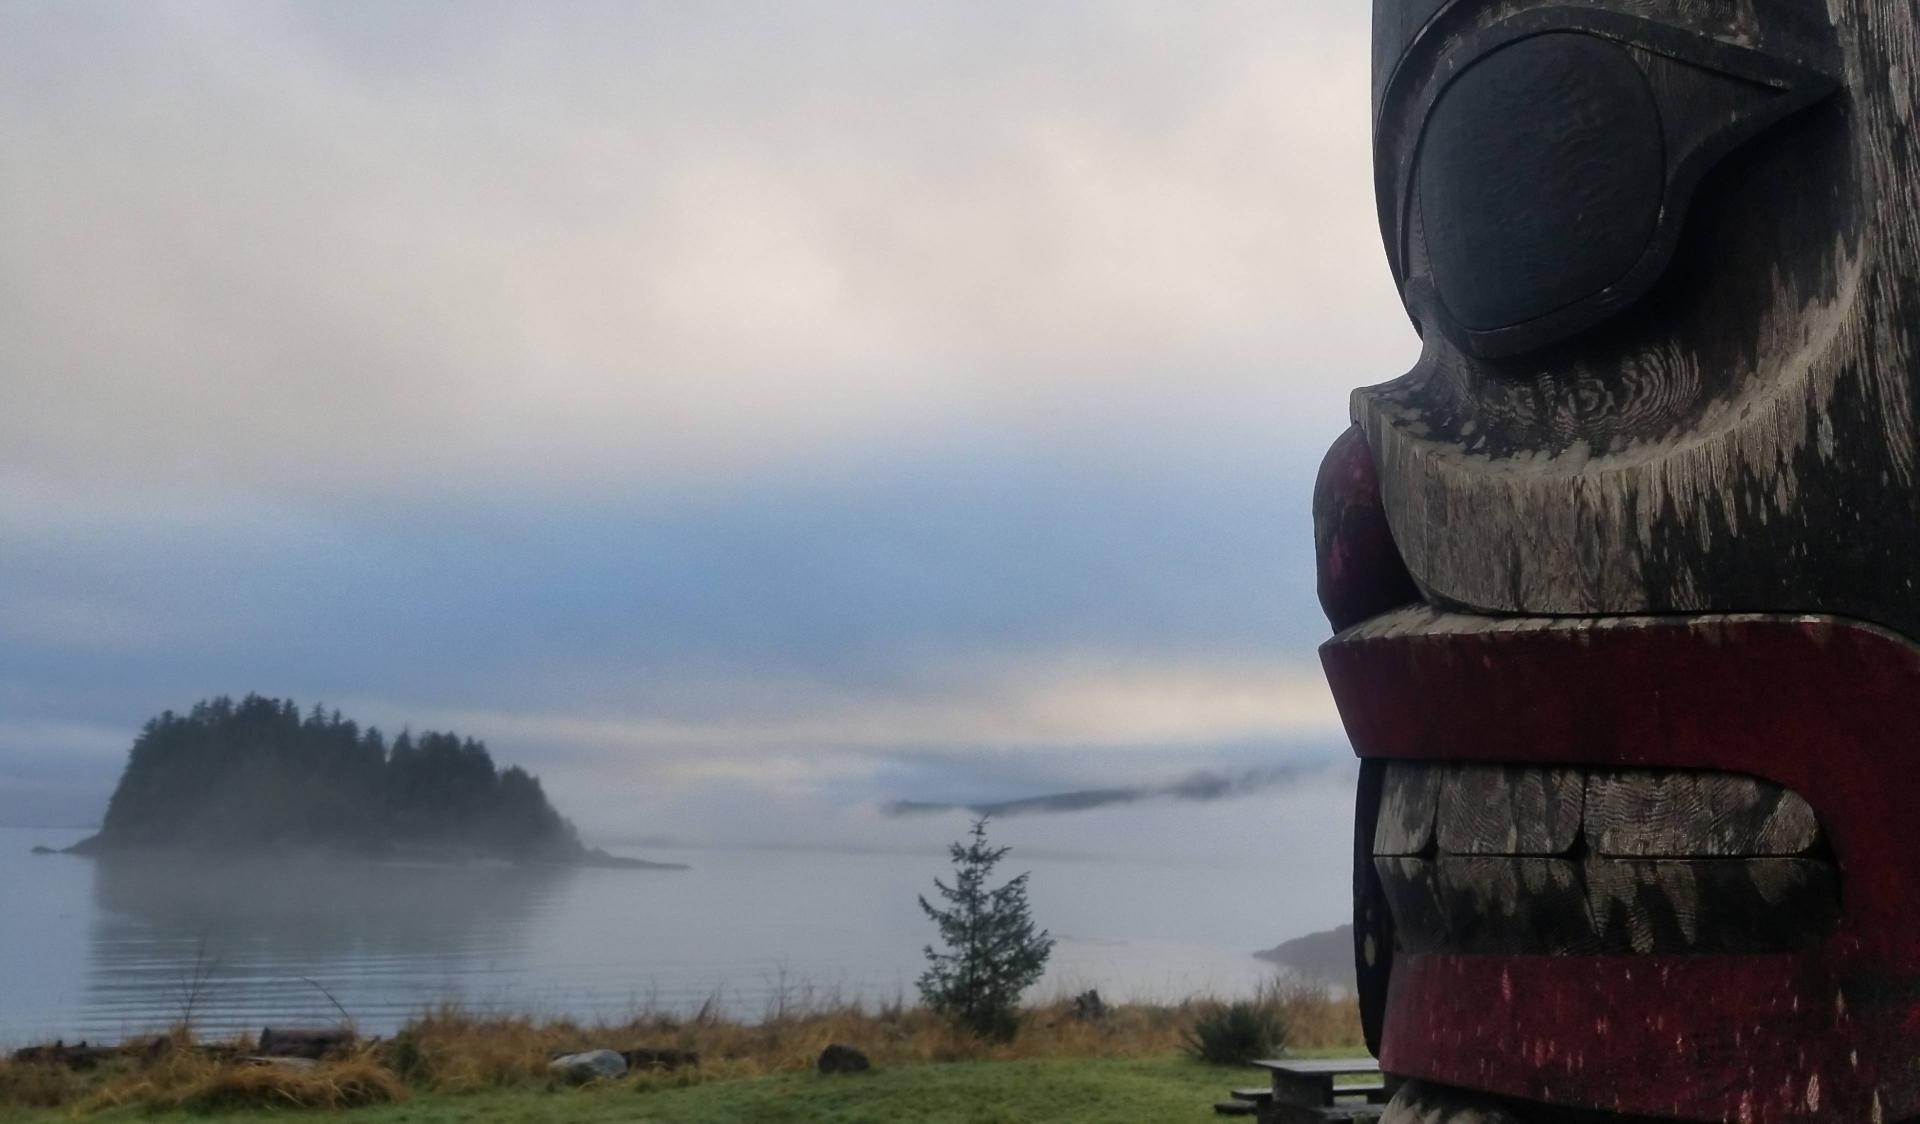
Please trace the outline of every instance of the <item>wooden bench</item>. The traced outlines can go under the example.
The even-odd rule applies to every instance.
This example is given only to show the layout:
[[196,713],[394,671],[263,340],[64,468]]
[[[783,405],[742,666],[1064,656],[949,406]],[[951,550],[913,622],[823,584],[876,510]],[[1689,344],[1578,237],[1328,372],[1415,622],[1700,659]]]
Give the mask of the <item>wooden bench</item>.
[[[1361,1057],[1337,1059],[1287,1059],[1254,1062],[1271,1076],[1271,1100],[1256,1107],[1262,1124],[1329,1124],[1333,1122],[1362,1122],[1378,1120],[1391,1093],[1374,1059]],[[1341,1083],[1341,1078],[1367,1078],[1365,1081]]]

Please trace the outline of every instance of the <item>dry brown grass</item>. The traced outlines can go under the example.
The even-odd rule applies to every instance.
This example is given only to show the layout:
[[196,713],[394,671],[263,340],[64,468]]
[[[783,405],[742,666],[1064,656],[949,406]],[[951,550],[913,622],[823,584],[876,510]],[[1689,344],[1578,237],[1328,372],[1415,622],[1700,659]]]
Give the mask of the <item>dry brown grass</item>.
[[[348,1108],[407,1099],[408,1091],[386,1063],[375,1044],[343,1057],[329,1058],[310,1066],[253,1064],[240,1060],[254,1045],[246,1038],[223,1044],[231,1050],[197,1051],[183,1031],[172,1033],[174,1048],[150,1057],[117,1058],[92,1071],[69,1075],[68,1096],[60,1102],[88,1111],[126,1105],[211,1111],[245,1108]],[[0,1074],[8,1070],[52,1070],[52,1066],[0,1063]]]
[[[1099,1020],[1075,1018],[1070,1000],[1063,998],[1029,1009],[1020,1034],[1008,1043],[983,1042],[926,1009],[896,1003],[877,1007],[857,1002],[787,1005],[755,1023],[729,1019],[705,1011],[690,1018],[647,1012],[620,1023],[587,1025],[572,1021],[477,1015],[446,1007],[415,1020],[390,1043],[389,1060],[416,1086],[437,1091],[464,1091],[546,1080],[546,1063],[554,1054],[603,1047],[621,1050],[663,1047],[698,1052],[700,1073],[642,1074],[634,1079],[648,1085],[806,1070],[830,1041],[855,1044],[882,1066],[973,1060],[1164,1056],[1180,1052],[1183,1033],[1214,1000],[1203,997],[1172,1005],[1129,1004],[1114,1006]],[[1329,999],[1318,989],[1276,987],[1261,996],[1281,1008],[1291,1027],[1290,1046],[1302,1050],[1352,1048],[1362,1039],[1357,1009],[1350,1001]]]
[[53,1108],[62,1106],[76,1098],[83,1086],[82,1075],[75,1074],[63,1067],[47,1065],[28,1065],[0,1062],[0,1108]]
[[177,1107],[200,1111],[246,1108],[311,1108],[340,1109],[407,1100],[409,1091],[385,1065],[369,1057],[356,1057],[322,1063],[308,1070],[272,1066],[220,1065],[197,1081],[146,1102],[156,1107]]
[[[824,1046],[836,1041],[857,1045],[882,1067],[966,1060],[1165,1057],[1180,1052],[1182,1034],[1214,1000],[1203,997],[1172,1005],[1128,1004],[1113,1006],[1102,1019],[1079,1019],[1065,997],[1029,1009],[1019,1035],[1009,1043],[981,1042],[923,1008],[827,1000],[779,1003],[757,1022],[722,1017],[713,1003],[691,1017],[645,1011],[617,1024],[485,1015],[448,1007],[424,1013],[390,1039],[308,1069],[250,1065],[191,1048],[183,1035],[175,1035],[175,1048],[152,1057],[129,1056],[77,1074],[53,1066],[0,1061],[0,1109],[70,1107],[81,1112],[122,1105],[214,1111],[245,1107],[343,1108],[405,1099],[409,1090],[448,1094],[549,1083],[547,1063],[554,1054],[596,1048],[670,1048],[698,1052],[700,1066],[630,1075],[622,1083],[646,1089],[810,1069]],[[1357,1011],[1350,1001],[1329,999],[1317,990],[1273,989],[1263,999],[1281,1005],[1292,1028],[1290,1047],[1297,1050],[1350,1048],[1361,1039]],[[245,1039],[229,1044],[242,1055],[254,1047]]]

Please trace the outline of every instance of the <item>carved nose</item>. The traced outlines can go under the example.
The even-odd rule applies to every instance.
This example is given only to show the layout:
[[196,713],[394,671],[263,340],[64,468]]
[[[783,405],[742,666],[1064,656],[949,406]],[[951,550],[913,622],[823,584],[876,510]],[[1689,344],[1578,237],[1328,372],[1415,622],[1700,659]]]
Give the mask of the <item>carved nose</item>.
[[1318,595],[1323,608],[1336,632],[1384,612],[1422,599],[1405,564],[1388,525],[1371,451],[1361,430],[1355,425],[1334,442],[1323,462],[1315,487],[1313,506],[1315,528]]

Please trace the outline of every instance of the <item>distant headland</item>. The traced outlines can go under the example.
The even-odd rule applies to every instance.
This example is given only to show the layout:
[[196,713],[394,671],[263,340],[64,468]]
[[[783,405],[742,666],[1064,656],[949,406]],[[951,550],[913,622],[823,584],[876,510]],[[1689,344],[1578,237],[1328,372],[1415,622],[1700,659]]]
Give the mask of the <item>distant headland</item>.
[[250,695],[236,703],[226,695],[201,702],[184,714],[167,711],[142,726],[98,833],[68,849],[70,853],[95,855],[137,851],[176,850],[233,855],[292,850],[452,861],[487,859],[556,865],[683,869],[677,866],[615,856],[581,844],[575,827],[550,804],[538,779],[517,766],[497,769],[483,742],[449,733],[403,731],[389,743],[382,732],[316,706],[304,714],[294,701]]

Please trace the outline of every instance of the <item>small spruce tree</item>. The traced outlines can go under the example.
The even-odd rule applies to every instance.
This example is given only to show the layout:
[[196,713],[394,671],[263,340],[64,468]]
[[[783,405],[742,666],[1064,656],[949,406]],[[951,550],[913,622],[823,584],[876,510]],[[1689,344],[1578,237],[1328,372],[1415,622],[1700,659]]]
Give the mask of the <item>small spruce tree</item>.
[[987,888],[993,870],[1011,848],[988,845],[985,817],[973,822],[970,842],[949,845],[956,876],[951,886],[935,878],[936,889],[949,908],[938,908],[921,895],[919,905],[937,926],[946,951],[924,948],[929,965],[918,981],[919,993],[931,1009],[951,1016],[979,1037],[1010,1041],[1018,1029],[1018,1002],[1022,993],[1040,978],[1055,942],[1045,930],[1036,933],[1027,898],[1027,872],[995,889]]

